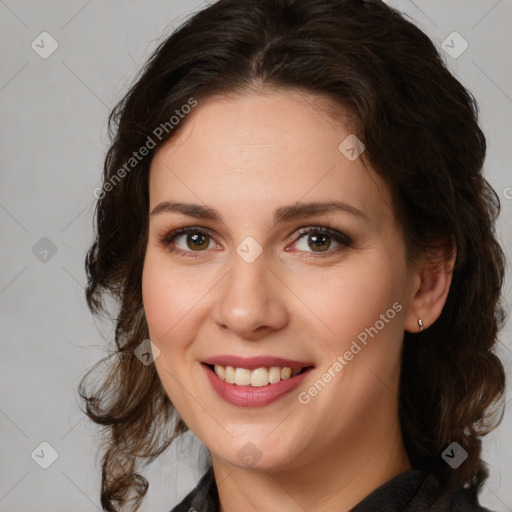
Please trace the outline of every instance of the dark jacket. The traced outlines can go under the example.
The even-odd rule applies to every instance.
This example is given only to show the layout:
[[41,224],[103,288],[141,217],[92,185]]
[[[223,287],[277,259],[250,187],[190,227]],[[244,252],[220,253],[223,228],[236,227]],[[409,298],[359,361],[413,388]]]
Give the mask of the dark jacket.
[[[461,488],[440,500],[441,490],[439,482],[435,476],[416,469],[411,469],[395,477],[374,491],[353,508],[349,512],[490,512],[489,510],[480,506],[475,491]],[[169,512],[219,512],[218,494],[212,466],[208,470],[202,477],[196,487],[175,507]]]

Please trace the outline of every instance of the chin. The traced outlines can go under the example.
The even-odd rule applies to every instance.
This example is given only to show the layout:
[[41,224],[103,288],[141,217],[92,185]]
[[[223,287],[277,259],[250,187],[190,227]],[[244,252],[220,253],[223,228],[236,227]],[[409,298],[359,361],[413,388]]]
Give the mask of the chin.
[[213,446],[209,449],[211,454],[222,459],[227,463],[239,469],[261,471],[278,471],[289,469],[298,456],[297,450],[297,443],[292,441],[290,437],[283,439],[277,439],[258,441],[259,436],[254,436],[252,441],[232,441],[222,446]]

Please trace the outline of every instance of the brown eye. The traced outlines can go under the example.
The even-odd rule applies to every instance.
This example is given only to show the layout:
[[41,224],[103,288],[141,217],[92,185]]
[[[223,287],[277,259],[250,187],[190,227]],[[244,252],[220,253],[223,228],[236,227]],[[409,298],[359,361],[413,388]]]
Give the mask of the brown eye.
[[308,237],[308,244],[311,249],[316,252],[323,252],[324,248],[326,250],[330,248],[331,242],[329,235],[323,234],[310,234]]
[[310,227],[299,231],[299,237],[294,243],[295,248],[301,252],[310,253],[315,253],[320,254],[325,253],[328,255],[351,246],[353,242],[349,237],[338,231],[323,227]]
[[209,244],[209,235],[201,233],[196,233],[194,234],[186,234],[186,243],[188,247],[192,250],[198,249],[202,250],[207,248]]
[[195,253],[202,252],[210,247],[210,243],[214,241],[211,236],[206,232],[200,229],[192,227],[187,227],[185,228],[177,229],[162,237],[159,240],[162,246],[166,248],[171,252],[176,252],[191,256]]

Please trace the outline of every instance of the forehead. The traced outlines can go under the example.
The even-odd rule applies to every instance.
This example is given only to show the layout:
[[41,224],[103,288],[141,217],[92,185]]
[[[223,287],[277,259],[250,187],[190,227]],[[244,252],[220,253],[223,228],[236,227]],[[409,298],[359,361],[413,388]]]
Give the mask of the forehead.
[[361,158],[349,159],[338,147],[351,135],[347,116],[334,119],[327,100],[307,93],[291,91],[266,92],[213,97],[200,103],[191,113],[176,135],[158,150],[151,164],[150,177],[150,200],[152,209],[158,202],[172,199],[194,202],[202,200],[210,205],[215,198],[224,206],[246,206],[248,211],[264,204],[278,206],[299,201],[334,200],[350,200],[354,207],[365,210],[376,218],[390,208],[389,193],[377,174],[364,166]]

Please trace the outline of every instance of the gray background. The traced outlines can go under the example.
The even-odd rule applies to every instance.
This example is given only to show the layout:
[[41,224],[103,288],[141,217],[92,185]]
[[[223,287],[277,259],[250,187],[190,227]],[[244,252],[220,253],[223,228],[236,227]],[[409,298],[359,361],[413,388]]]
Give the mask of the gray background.
[[[107,114],[161,38],[205,2],[188,0],[111,1],[89,0],[58,1],[0,0],[0,110],[1,148],[0,224],[2,232],[0,303],[2,326],[2,356],[0,360],[0,511],[19,512],[99,511],[99,459],[96,455],[98,429],[79,411],[76,388],[83,373],[107,353],[105,338],[112,338],[113,326],[90,317],[84,298],[84,257],[93,236],[94,188],[99,186],[104,154],[107,148],[106,127]],[[489,141],[485,172],[503,201],[498,230],[509,259],[512,253],[512,184],[511,163],[512,75],[511,0],[416,0],[400,0],[388,2],[411,16],[439,47],[451,69],[475,95],[481,108],[481,124]],[[193,487],[205,468],[205,451],[191,434],[143,472],[151,484],[140,511],[167,511]],[[482,504],[498,512],[512,511],[512,415],[508,408],[502,425],[484,440],[484,455],[492,473],[482,494]],[[456,30],[470,46],[457,59],[444,53],[442,42]],[[501,335],[500,353],[510,374],[511,321]],[[44,59],[30,47],[34,40],[41,52],[51,49],[49,36],[38,36],[46,30],[58,43],[57,51]],[[463,48],[461,39],[446,40],[457,53]],[[38,464],[51,461],[52,448],[58,457],[46,470]],[[508,275],[505,292],[510,304],[511,283]]]

